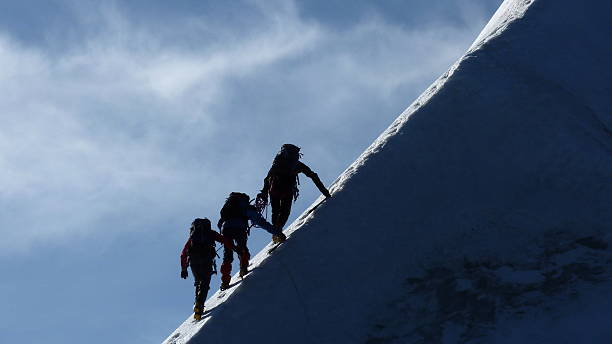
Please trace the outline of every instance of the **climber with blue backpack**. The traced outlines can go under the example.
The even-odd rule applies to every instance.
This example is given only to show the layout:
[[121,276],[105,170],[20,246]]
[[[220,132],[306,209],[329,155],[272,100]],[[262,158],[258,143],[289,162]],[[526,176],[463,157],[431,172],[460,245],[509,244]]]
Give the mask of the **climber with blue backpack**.
[[248,195],[240,192],[232,192],[226,200],[220,212],[221,217],[217,225],[224,237],[228,239],[224,249],[223,262],[221,268],[221,290],[228,289],[231,278],[231,274],[234,251],[238,253],[240,261],[240,277],[244,277],[248,272],[248,266],[250,258],[250,254],[247,245],[249,230],[253,225],[264,229],[274,236],[278,237],[283,241],[285,237],[280,228],[274,226],[264,219],[254,206],[250,204],[250,199]]

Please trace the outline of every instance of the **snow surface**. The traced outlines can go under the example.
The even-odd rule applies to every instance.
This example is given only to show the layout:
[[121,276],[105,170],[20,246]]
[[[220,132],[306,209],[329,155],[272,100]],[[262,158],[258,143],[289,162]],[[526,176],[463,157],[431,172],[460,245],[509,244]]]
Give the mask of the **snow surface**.
[[207,301],[205,318],[196,324],[190,316],[164,343],[568,343],[572,342],[611,343],[612,253],[608,245],[612,240],[612,53],[610,43],[612,3],[608,0],[505,0],[468,52],[429,88],[332,184],[332,198],[313,211],[304,213],[286,231],[290,239],[269,256],[267,247],[251,260],[251,272],[242,282],[234,276],[232,289],[216,293]]

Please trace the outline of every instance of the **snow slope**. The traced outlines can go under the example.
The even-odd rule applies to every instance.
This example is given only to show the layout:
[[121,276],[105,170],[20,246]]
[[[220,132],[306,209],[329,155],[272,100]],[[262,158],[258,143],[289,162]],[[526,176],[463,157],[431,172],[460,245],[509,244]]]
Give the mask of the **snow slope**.
[[228,291],[214,294],[207,302],[206,318],[197,324],[188,318],[164,343],[460,343],[505,343],[612,342],[612,332],[601,317],[612,315],[612,255],[608,243],[612,241],[612,53],[608,40],[611,30],[612,3],[607,0],[506,0],[466,54],[418,98],[332,185],[333,198],[296,220],[287,231],[291,238],[268,258],[267,247],[250,262],[254,271]]

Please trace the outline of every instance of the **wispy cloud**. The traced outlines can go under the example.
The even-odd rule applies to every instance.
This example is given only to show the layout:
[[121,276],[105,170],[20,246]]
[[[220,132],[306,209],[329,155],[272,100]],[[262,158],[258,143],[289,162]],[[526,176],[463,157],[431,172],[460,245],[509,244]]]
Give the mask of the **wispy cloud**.
[[[342,32],[302,18],[293,2],[253,2],[257,21],[249,21],[249,30],[237,30],[198,18],[186,18],[181,25],[159,28],[155,23],[131,23],[120,7],[77,8],[82,27],[96,27],[60,49],[50,51],[47,47],[26,45],[5,32],[0,34],[0,162],[0,229],[2,236],[0,251],[9,252],[43,242],[59,242],[76,234],[86,236],[96,231],[112,232],[143,228],[161,218],[183,212],[186,205],[197,198],[198,208],[210,206],[233,187],[260,183],[261,175],[248,176],[249,171],[264,169],[280,140],[292,140],[307,146],[323,172],[332,178],[400,112],[412,99],[410,92],[418,92],[466,49],[486,18],[475,18],[469,27],[427,27],[414,31],[390,24],[376,15]],[[107,228],[128,216],[132,219],[119,228]],[[193,197],[194,190],[202,190],[201,197]]]

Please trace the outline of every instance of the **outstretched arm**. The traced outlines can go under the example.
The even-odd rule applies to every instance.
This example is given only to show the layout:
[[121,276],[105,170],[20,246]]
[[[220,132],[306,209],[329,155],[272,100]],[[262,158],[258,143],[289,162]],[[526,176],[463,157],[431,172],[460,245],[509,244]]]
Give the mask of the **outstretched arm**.
[[265,229],[268,232],[273,235],[277,235],[281,233],[282,231],[278,228],[275,227],[263,218],[263,216],[253,207],[252,209],[248,209],[247,211],[247,215],[249,219],[255,226]]
[[298,172],[304,173],[307,177],[311,178],[314,183],[323,195],[327,197],[331,197],[330,193],[329,192],[320,179],[317,174],[313,171],[306,165],[301,162],[299,162],[298,168]]

